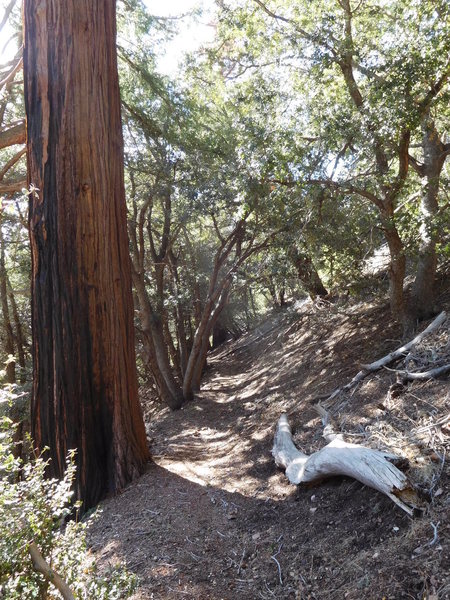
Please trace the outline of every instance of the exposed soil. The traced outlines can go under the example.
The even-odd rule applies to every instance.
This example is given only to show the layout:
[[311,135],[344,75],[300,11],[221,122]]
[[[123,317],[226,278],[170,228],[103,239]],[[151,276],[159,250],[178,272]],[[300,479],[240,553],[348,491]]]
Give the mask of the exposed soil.
[[[369,376],[352,395],[339,396],[330,408],[344,431],[363,444],[390,449],[411,459],[410,477],[430,492],[432,500],[423,516],[412,520],[386,497],[352,479],[336,478],[311,489],[293,487],[275,466],[270,452],[277,418],[287,411],[296,426],[295,442],[307,454],[323,446],[321,423],[311,405],[314,398],[348,382],[359,369],[359,364],[374,361],[400,345],[400,331],[390,324],[386,307],[330,305],[318,309],[311,302],[273,315],[254,332],[221,347],[210,356],[208,372],[197,398],[175,414],[143,397],[154,461],[147,473],[119,496],[102,503],[102,513],[90,527],[90,544],[101,566],[123,561],[140,577],[140,587],[132,599],[322,599],[439,599],[450,598],[450,524],[449,461],[444,458],[450,439],[450,421],[443,422],[450,411],[449,380],[410,383],[400,390],[390,389],[396,374],[386,369]],[[407,368],[421,370],[450,361],[450,320],[408,358]]]

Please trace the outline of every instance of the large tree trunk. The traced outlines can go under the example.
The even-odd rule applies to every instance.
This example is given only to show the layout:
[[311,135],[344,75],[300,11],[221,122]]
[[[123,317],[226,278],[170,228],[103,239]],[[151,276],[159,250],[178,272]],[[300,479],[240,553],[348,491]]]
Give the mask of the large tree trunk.
[[108,494],[116,492],[144,470],[149,454],[137,390],[130,266],[127,237],[123,174],[123,147],[115,41],[115,0],[60,0],[44,3],[39,0],[24,0],[24,73],[27,134],[28,179],[34,190],[30,195],[29,220],[32,257],[32,312],[34,372],[32,402],[32,434],[39,449],[49,446],[50,476],[62,477],[65,467],[65,458],[69,449],[77,448],[76,497],[83,500],[83,510],[90,508]]
[[438,197],[440,176],[446,157],[444,145],[440,139],[434,123],[428,114],[426,114],[422,125],[422,144],[424,159],[420,172],[422,179],[422,192],[420,208],[420,214],[421,222],[419,231],[420,239],[419,255],[415,280],[412,289],[409,313],[412,320],[423,319],[430,317],[435,313],[434,298],[434,287],[437,263],[436,248],[436,242],[438,238],[435,220],[439,210]]

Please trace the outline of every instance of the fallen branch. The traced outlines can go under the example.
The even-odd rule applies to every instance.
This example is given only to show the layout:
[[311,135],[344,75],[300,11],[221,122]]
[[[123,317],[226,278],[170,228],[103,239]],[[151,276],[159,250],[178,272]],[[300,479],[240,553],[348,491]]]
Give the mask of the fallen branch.
[[327,412],[320,406],[316,408],[321,415],[325,426],[324,437],[329,442],[325,447],[309,456],[298,450],[292,440],[292,434],[286,413],[280,416],[277,427],[272,453],[278,466],[284,469],[290,482],[295,485],[319,482],[332,476],[341,475],[349,476],[386,495],[409,515],[413,517],[414,511],[421,508],[422,504],[416,492],[404,473],[397,468],[393,463],[401,460],[397,456],[344,441],[342,434],[336,433]]
[[450,372],[450,363],[424,372],[411,372],[403,370],[394,370],[403,381],[422,380],[434,379],[442,376]]
[[426,329],[416,336],[413,340],[378,360],[372,363],[366,365],[362,365],[362,370],[358,372],[356,376],[347,384],[334,390],[327,398],[329,400],[333,399],[342,392],[348,391],[354,387],[371,373],[375,372],[384,366],[389,364],[400,358],[411,349],[419,343],[428,335],[440,327],[447,317],[445,311],[443,311],[430,323]]
[[53,570],[45,560],[34,541],[30,542],[28,547],[34,568],[44,576],[46,580],[53,584],[58,590],[65,600],[75,600],[75,597],[67,584],[58,573]]
[[413,430],[413,434],[411,435],[414,435],[418,433],[423,433],[432,429],[435,428],[439,427],[446,424],[446,423],[450,421],[450,414],[448,414],[437,421],[425,426],[420,427]]

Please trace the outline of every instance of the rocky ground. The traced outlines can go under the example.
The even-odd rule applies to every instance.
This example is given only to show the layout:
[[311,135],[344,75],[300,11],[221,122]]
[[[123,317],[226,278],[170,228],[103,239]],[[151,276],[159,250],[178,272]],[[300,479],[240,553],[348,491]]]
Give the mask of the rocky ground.
[[[394,372],[384,369],[371,375],[351,394],[339,395],[328,408],[352,441],[380,448],[387,448],[410,459],[409,477],[429,493],[431,501],[423,515],[413,520],[384,496],[351,479],[335,478],[313,488],[296,489],[274,465],[271,449],[276,422],[281,413],[288,412],[296,428],[295,442],[307,454],[323,446],[321,423],[312,406],[314,399],[351,380],[361,364],[376,360],[401,344],[401,332],[390,323],[386,306],[329,304],[319,307],[309,302],[273,315],[251,333],[213,352],[202,388],[195,400],[174,414],[142,395],[153,459],[146,474],[117,497],[102,503],[102,512],[90,527],[90,545],[102,568],[123,560],[141,581],[133,600],[186,598],[198,600],[241,599],[439,599],[450,598],[450,470],[447,455],[450,437],[450,397],[448,379],[408,383],[399,389],[391,386],[397,380]],[[425,341],[404,361],[390,367],[420,370],[450,362],[450,318],[437,332]],[[441,302],[450,309],[449,297],[441,296]]]

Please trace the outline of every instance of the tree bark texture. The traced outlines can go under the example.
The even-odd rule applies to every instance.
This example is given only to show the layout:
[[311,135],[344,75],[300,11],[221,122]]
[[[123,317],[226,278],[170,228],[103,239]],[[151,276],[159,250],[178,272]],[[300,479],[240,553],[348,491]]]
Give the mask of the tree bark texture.
[[115,39],[115,0],[24,0],[24,78],[27,131],[28,182],[35,190],[30,196],[29,218],[32,259],[33,392],[32,397],[32,434],[38,448],[49,447],[49,475],[59,477],[63,474],[67,450],[77,448],[76,497],[82,499],[84,511],[107,495],[116,492],[144,470],[149,454],[137,391],[130,264],[128,250],[123,174],[123,148]]
[[22,144],[25,142],[25,125],[22,123],[13,126],[0,132],[0,149],[13,145]]
[[436,219],[439,209],[438,200],[440,177],[446,156],[444,145],[440,139],[434,123],[427,112],[423,120],[422,127],[422,145],[424,160],[421,170],[422,186],[422,192],[420,208],[420,215],[421,221],[419,230],[420,240],[419,255],[415,280],[412,289],[410,307],[410,315],[412,319],[424,319],[433,315],[435,311],[434,300],[434,287],[437,264],[436,245],[437,238]]
[[213,274],[210,284],[210,292],[204,307],[202,317],[194,335],[192,348],[189,357],[183,381],[183,393],[185,400],[192,400],[195,391],[199,390],[201,376],[203,372],[204,367],[209,345],[209,337],[212,331],[213,327],[225,305],[228,297],[231,280],[225,279],[221,282],[220,287],[213,292],[217,279],[216,274]]
[[390,210],[381,214],[382,225],[384,234],[388,245],[390,255],[389,276],[389,293],[391,314],[395,319],[401,323],[405,323],[404,281],[406,272],[406,258],[404,250],[404,246],[394,222],[393,208]]

